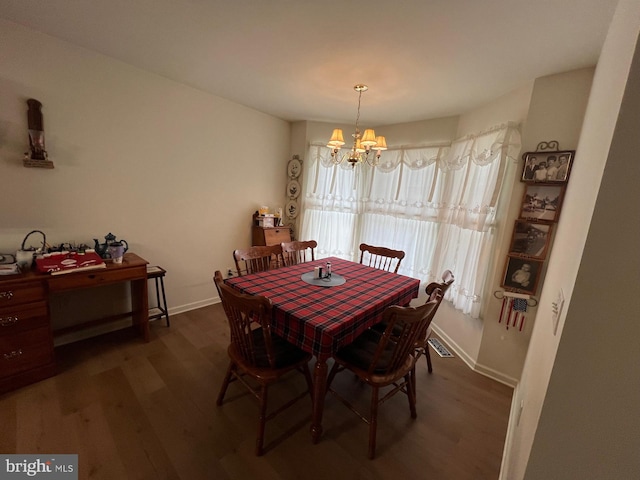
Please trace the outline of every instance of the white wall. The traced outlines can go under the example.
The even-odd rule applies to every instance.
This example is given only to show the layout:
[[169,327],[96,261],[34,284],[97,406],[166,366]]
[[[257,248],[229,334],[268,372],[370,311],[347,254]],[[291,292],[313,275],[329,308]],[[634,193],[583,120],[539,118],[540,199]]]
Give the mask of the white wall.
[[[510,385],[515,385],[526,351],[526,344],[521,344],[522,336],[517,338],[517,333],[511,332],[511,336],[506,336],[499,330],[488,336],[484,334],[488,326],[497,318],[491,309],[487,315],[488,306],[493,306],[495,300],[491,295],[497,284],[495,279],[501,274],[504,260],[501,248],[504,237],[510,237],[513,221],[499,222],[496,233],[496,250],[493,270],[487,273],[488,283],[491,287],[484,299],[485,305],[480,319],[474,319],[454,309],[450,303],[443,302],[434,320],[434,331],[447,341],[461,358],[473,368],[491,377]],[[476,134],[491,127],[509,122],[523,123],[527,116],[533,86],[532,82],[511,92],[480,108],[468,112],[461,116],[455,138],[460,138],[470,134]],[[517,185],[517,175],[518,165],[510,164],[505,174],[507,179],[502,194],[502,199],[498,207],[498,217],[512,218],[513,213],[509,209],[512,196],[520,199],[521,193],[512,194],[513,187]],[[481,353],[489,349],[499,349],[499,357],[496,362],[491,359],[482,359]]]
[[[537,317],[520,383],[515,392],[501,475],[504,480],[563,478],[640,478],[640,421],[637,415],[640,393],[638,368],[640,357],[637,340],[640,336],[640,325],[637,321],[640,299],[638,292],[640,265],[640,205],[637,186],[640,170],[635,154],[640,148],[638,129],[640,122],[640,64],[636,44],[640,27],[640,4],[632,0],[620,0],[597,67],[587,110],[568,189],[561,217],[571,219],[559,225],[550,259]],[[556,336],[553,332],[551,304],[560,288],[566,298]],[[524,407],[518,422],[518,413],[521,403]],[[634,49],[636,58],[630,71]]]
[[[44,230],[50,243],[90,241],[111,232],[128,241],[132,251],[168,270],[166,285],[170,310],[178,311],[205,305],[217,297],[211,281],[214,270],[231,266],[233,249],[250,245],[251,214],[261,205],[284,205],[287,161],[290,157],[290,124],[281,120],[169,80],[0,19],[0,177],[3,181],[0,196],[0,252],[14,252],[30,229]],[[28,150],[26,99],[34,98],[42,102],[47,150],[56,167],[52,170],[22,167],[22,154]]]
[[[561,149],[572,150],[576,148],[593,78],[593,67],[537,78],[529,91],[528,112],[522,126],[522,153],[536,150],[538,144],[543,141],[558,140]],[[507,330],[504,323],[498,323],[503,302],[490,295],[483,309],[482,316],[484,325],[480,350],[478,354],[478,370],[488,373],[500,372],[513,386],[520,377],[532,331],[535,324],[537,307],[528,309],[526,321],[523,330],[511,328]],[[518,218],[525,184],[520,181],[524,161],[520,158],[517,164],[512,164],[510,169],[512,192],[505,191],[500,207],[503,220],[498,227],[493,270],[490,274],[491,292],[500,290],[505,263],[511,243],[514,221]],[[559,223],[570,222],[571,218],[561,213]],[[570,188],[583,188],[580,184],[572,178]],[[543,283],[541,279],[538,294],[533,297],[538,299]]]

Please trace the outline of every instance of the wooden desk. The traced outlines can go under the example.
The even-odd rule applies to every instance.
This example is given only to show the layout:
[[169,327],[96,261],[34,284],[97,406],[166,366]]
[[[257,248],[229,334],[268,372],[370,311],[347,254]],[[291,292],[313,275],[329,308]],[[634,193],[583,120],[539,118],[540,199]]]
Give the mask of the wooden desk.
[[[8,391],[51,376],[55,375],[54,336],[87,327],[131,316],[133,320],[133,325],[145,341],[149,340],[147,283],[146,265],[147,261],[132,253],[126,253],[122,264],[107,263],[107,269],[100,269],[68,273],[60,275],[40,274],[32,271],[23,274],[0,277],[0,392]],[[129,282],[131,290],[131,311],[106,318],[83,323],[74,327],[53,331],[50,312],[50,298],[57,293],[97,287],[121,282]]]
[[[418,296],[420,281],[416,279],[388,272],[334,257],[228,279],[224,282],[244,293],[269,297],[273,305],[273,332],[302,349],[316,356],[317,360],[314,370],[314,394],[311,432],[314,443],[318,441],[322,433],[322,420],[328,368],[327,362],[339,347],[352,343],[365,330],[381,320],[383,311],[390,305],[405,305]],[[344,285],[328,287],[310,285],[301,280],[301,274],[313,271],[313,266],[322,266],[331,260],[333,272],[343,276],[347,281]]]

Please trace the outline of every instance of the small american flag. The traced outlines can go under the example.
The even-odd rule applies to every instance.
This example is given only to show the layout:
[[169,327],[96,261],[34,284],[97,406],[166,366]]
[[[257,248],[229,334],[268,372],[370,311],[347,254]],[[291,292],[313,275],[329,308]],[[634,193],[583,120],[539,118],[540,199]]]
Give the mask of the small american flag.
[[515,313],[513,324],[514,328],[519,320],[519,331],[522,331],[524,324],[525,318],[525,314],[527,310],[528,302],[527,304],[527,299],[519,298],[514,298],[512,308]]
[[518,312],[526,312],[527,310],[527,300],[522,298],[515,298],[513,304],[513,310],[517,311]]

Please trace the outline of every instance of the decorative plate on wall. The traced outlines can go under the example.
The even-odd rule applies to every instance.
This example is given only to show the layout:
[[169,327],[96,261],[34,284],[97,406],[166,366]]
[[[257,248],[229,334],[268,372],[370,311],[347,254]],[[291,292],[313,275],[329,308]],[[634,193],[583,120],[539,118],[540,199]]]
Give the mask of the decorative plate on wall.
[[288,177],[293,178],[293,179],[298,178],[300,174],[302,169],[302,165],[300,160],[299,159],[294,157],[293,159],[289,161],[287,167],[287,171]]
[[296,199],[299,195],[300,193],[300,185],[298,181],[296,180],[290,180],[287,185],[287,193],[288,197],[292,199]]
[[289,200],[286,205],[285,210],[286,214],[288,218],[293,219],[297,217],[298,213],[298,206],[297,201],[293,200]]

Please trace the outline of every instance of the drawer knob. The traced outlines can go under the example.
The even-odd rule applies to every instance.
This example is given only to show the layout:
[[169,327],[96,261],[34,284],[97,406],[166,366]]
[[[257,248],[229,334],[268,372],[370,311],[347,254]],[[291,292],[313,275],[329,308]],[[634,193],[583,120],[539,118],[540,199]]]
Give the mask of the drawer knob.
[[5,360],[10,360],[17,357],[21,356],[23,353],[21,349],[18,349],[18,350],[11,351],[13,352],[3,354]]
[[13,292],[11,291],[3,291],[5,292],[0,292],[0,300],[11,300],[13,296]]
[[0,326],[3,327],[7,327],[15,324],[19,321],[17,316],[10,316],[8,317],[0,317]]

